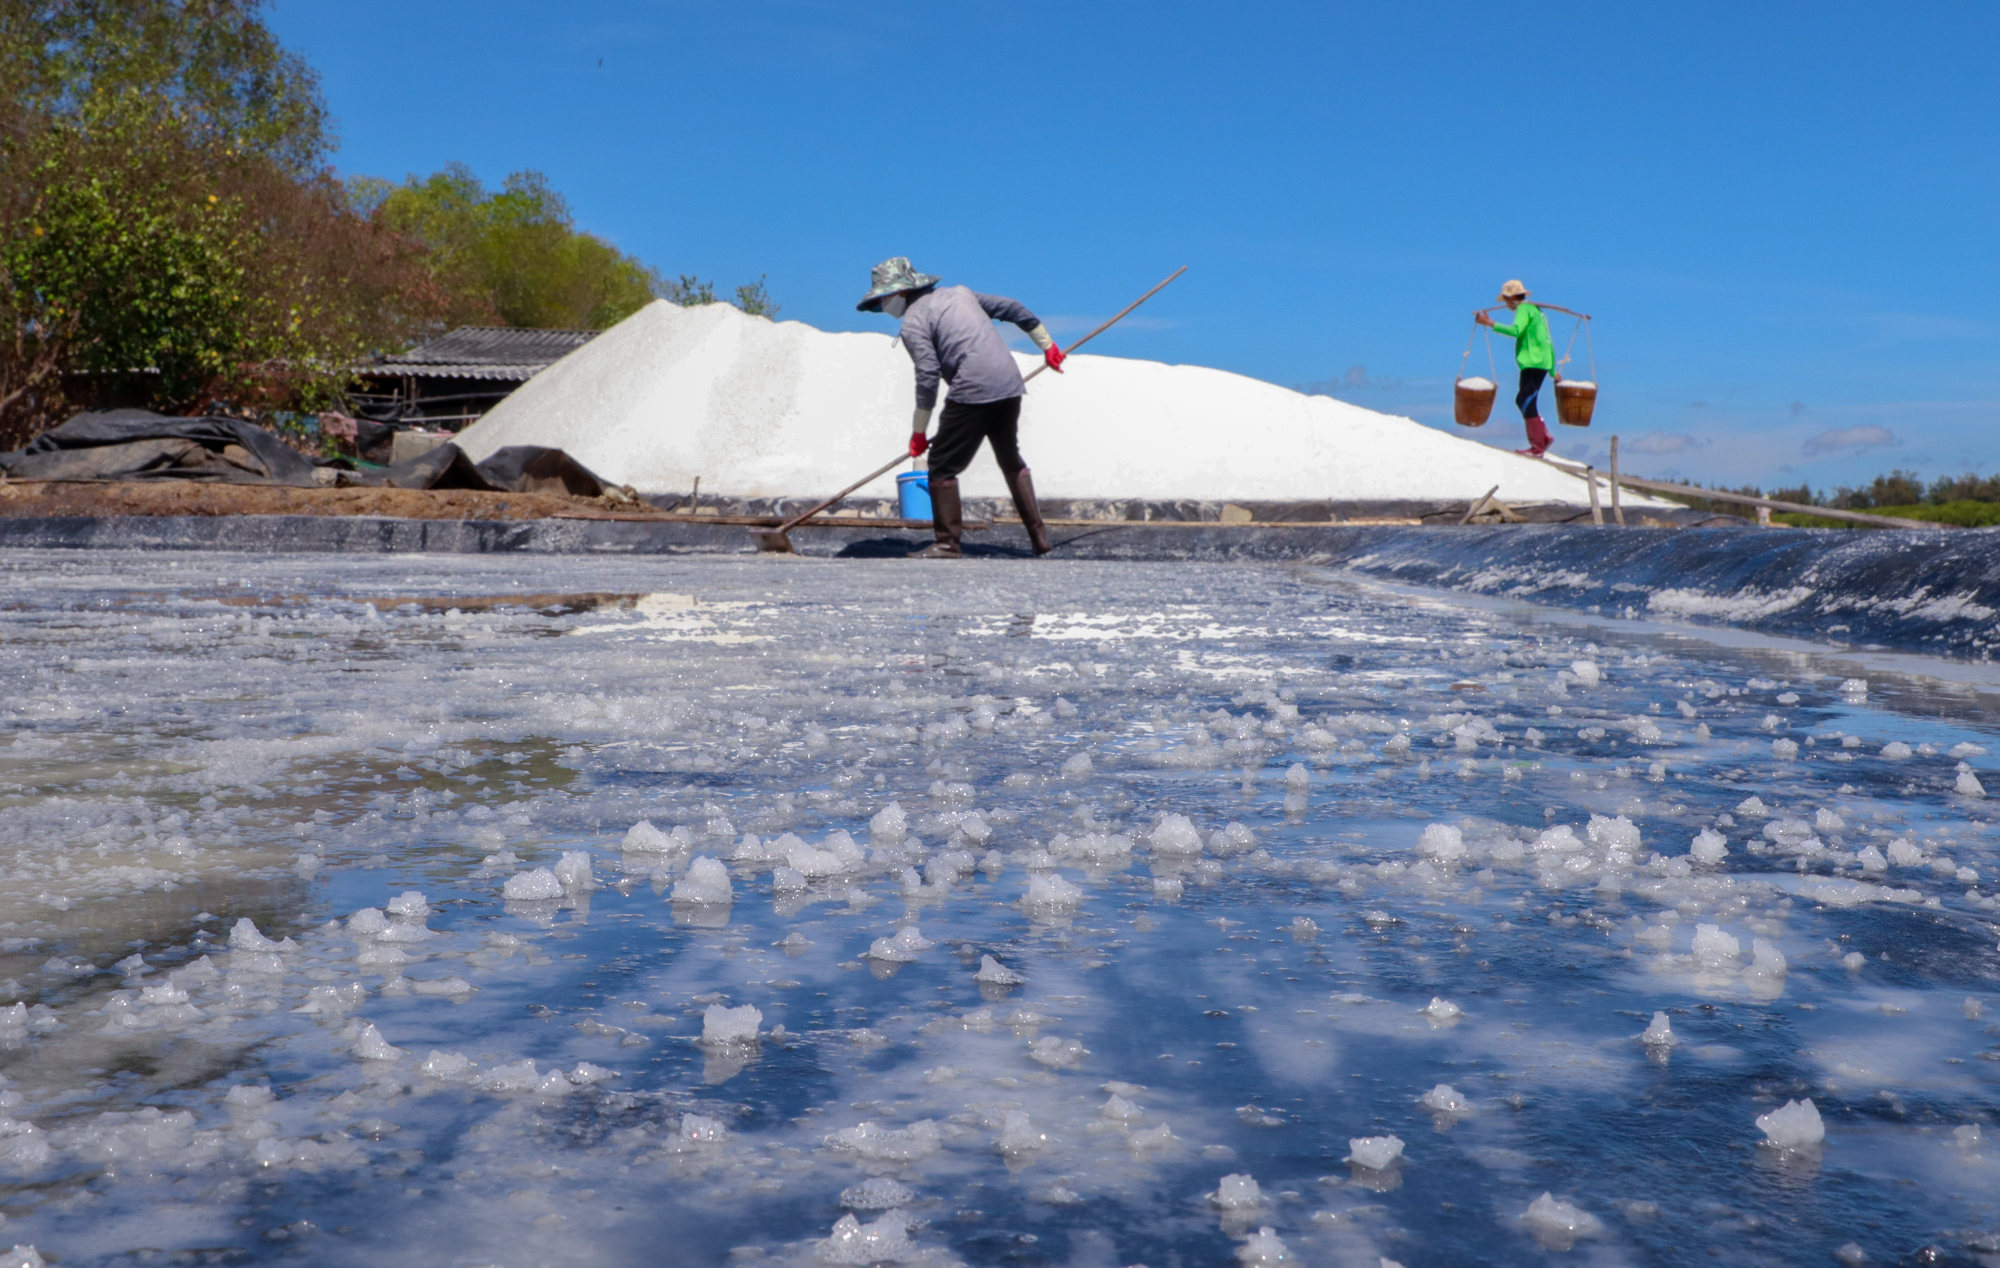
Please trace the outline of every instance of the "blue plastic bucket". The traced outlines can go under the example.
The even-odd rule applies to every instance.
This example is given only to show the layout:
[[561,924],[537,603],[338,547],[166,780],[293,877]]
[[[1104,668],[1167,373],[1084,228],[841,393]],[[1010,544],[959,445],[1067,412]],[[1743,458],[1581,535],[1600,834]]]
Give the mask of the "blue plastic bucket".
[[933,520],[933,509],[929,491],[927,470],[901,473],[897,477],[899,512],[902,519],[929,521]]

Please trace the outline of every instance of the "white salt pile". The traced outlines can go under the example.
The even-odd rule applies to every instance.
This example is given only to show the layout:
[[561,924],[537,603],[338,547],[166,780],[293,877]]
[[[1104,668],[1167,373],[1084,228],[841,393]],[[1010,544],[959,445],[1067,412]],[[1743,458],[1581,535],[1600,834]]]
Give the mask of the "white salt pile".
[[1596,1217],[1567,1201],[1557,1199],[1548,1191],[1532,1201],[1522,1217],[1529,1230],[1543,1245],[1553,1249],[1567,1249],[1578,1238],[1591,1235],[1601,1229],[1601,1223]]
[[1250,1174],[1231,1174],[1221,1177],[1216,1191],[1208,1196],[1213,1205],[1224,1210],[1235,1210],[1255,1207],[1263,1203],[1263,1196],[1256,1180]]
[[1678,1041],[1672,1030],[1669,1018],[1664,1012],[1656,1011],[1646,1029],[1639,1037],[1641,1042],[1650,1048],[1668,1048],[1676,1045]]
[[[830,333],[795,322],[773,323],[723,304],[682,309],[661,300],[643,309],[539,374],[458,439],[476,461],[509,444],[560,446],[601,476],[649,492],[685,492],[699,476],[704,490],[730,496],[789,496],[834,489],[899,448],[915,399],[910,359],[886,327],[879,333]],[[1549,466],[1400,418],[1209,368],[1084,355],[1029,385],[1021,418],[1021,443],[1043,497],[1427,499],[1472,497],[1495,483],[1513,500],[1581,503],[1587,495],[1581,482]],[[967,496],[998,497],[1007,493],[995,466],[981,458],[962,477]],[[863,495],[893,495],[893,474],[865,487]]]
[[756,1041],[762,1018],[761,1010],[752,1005],[732,1007],[715,1003],[704,1010],[701,1042],[705,1044],[742,1044]]
[[1494,390],[1495,386],[1493,381],[1482,376],[1475,376],[1459,380],[1457,386],[1461,388],[1476,391]]

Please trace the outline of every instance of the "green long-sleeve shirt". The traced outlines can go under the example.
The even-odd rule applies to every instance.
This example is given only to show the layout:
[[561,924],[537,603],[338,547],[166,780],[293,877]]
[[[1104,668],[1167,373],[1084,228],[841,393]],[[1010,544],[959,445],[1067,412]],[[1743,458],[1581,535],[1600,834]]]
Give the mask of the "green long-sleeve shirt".
[[1515,338],[1517,343],[1517,365],[1522,368],[1553,370],[1555,366],[1552,337],[1545,317],[1537,306],[1524,300],[1515,311],[1515,321],[1508,325],[1497,325],[1493,327],[1496,333]]

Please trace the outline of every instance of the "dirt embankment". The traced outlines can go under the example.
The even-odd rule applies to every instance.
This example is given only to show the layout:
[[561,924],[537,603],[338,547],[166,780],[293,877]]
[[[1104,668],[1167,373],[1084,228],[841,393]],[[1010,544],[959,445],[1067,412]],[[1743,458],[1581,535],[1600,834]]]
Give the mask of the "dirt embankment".
[[377,488],[306,488],[166,480],[95,483],[73,482],[0,482],[0,517],[218,516],[249,515],[355,516],[458,520],[521,520],[605,510],[604,502],[555,494]]

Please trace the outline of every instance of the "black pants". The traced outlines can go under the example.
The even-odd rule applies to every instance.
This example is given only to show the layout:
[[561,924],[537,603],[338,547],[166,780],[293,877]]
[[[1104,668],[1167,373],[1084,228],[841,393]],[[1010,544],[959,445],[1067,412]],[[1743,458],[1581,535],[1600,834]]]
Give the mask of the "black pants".
[[1524,419],[1534,417],[1539,417],[1538,394],[1549,372],[1543,369],[1523,367],[1519,372],[1519,387],[1516,398],[1516,404]]
[[1018,421],[1022,399],[1015,397],[989,403],[967,404],[948,399],[942,412],[936,436],[929,449],[929,472],[932,479],[956,479],[969,465],[983,440],[990,443],[994,457],[1003,473],[1010,476],[1026,467],[1018,448]]

